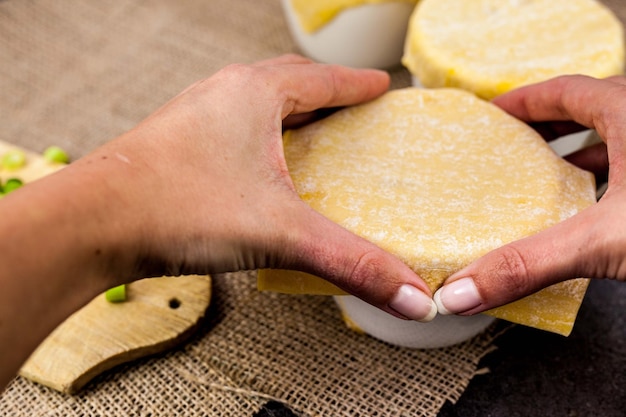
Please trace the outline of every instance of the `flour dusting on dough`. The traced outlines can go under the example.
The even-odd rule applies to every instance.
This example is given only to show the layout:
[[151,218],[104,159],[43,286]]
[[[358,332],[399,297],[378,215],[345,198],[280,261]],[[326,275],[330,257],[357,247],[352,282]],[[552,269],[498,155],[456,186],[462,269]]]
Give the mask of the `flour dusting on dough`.
[[[285,141],[285,154],[289,170],[301,197],[316,210],[348,229],[398,256],[436,290],[449,275],[484,254],[509,242],[528,236],[562,221],[595,202],[593,177],[558,157],[539,135],[525,124],[511,117],[498,108],[466,92],[452,89],[427,89],[407,88],[392,91],[380,98],[359,106],[348,108],[310,126],[289,132]],[[566,283],[552,287],[525,301],[524,308],[509,305],[494,313],[509,320],[565,333],[570,329],[585,291],[580,284]],[[551,313],[554,317],[546,322],[541,320]]]

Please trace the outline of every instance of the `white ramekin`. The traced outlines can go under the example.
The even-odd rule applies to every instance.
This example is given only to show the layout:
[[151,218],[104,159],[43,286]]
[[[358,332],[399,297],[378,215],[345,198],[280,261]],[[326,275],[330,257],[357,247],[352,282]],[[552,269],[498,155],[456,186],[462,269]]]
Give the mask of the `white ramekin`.
[[496,319],[493,317],[481,314],[473,316],[447,316],[437,315],[433,321],[424,323],[399,319],[353,296],[334,296],[335,300],[347,320],[364,332],[375,338],[391,344],[405,347],[426,349],[433,348],[441,348],[457,344],[468,340],[487,329]]
[[303,30],[294,11],[290,0],[282,0],[283,8],[291,34],[298,46],[304,54],[317,61],[360,68],[376,68],[385,69],[399,65],[403,52],[405,38],[409,19],[414,7],[414,3],[399,1],[394,1],[350,7],[342,11],[323,27],[312,33],[308,33]]

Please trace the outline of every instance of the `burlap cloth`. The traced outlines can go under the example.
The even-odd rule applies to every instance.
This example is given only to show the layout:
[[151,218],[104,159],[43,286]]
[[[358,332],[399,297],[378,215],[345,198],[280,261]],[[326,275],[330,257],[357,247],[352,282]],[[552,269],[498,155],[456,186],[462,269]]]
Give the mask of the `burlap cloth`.
[[[205,325],[194,339],[172,352],[121,366],[95,379],[79,394],[71,397],[17,377],[0,397],[0,413],[9,416],[99,416],[108,415],[159,416],[163,415],[218,416],[286,415],[262,410],[271,399],[282,402],[300,416],[435,416],[446,401],[456,402],[477,370],[480,359],[494,348],[493,340],[507,325],[498,322],[482,335],[458,346],[443,349],[419,350],[395,347],[346,329],[332,298],[257,293],[252,273],[237,273],[214,277],[214,298]],[[249,62],[297,50],[289,38],[278,0],[109,0],[53,1],[0,0],[0,138],[39,152],[52,143],[66,148],[74,159],[128,129],[189,84],[232,62]],[[409,76],[405,70],[392,71],[393,87],[409,85]],[[622,17],[626,8],[616,0],[611,2]]]

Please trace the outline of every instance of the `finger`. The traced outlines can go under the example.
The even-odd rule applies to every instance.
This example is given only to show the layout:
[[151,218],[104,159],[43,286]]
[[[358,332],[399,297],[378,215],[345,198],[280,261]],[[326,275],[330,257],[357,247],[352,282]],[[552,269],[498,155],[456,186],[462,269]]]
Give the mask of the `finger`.
[[[224,68],[208,79],[202,80],[191,87],[200,91],[215,89],[222,92],[221,106],[225,113],[240,113],[257,116],[264,119],[268,116],[264,110],[271,109],[280,111],[276,116],[283,120],[290,115],[312,112],[324,108],[333,108],[358,104],[380,96],[389,88],[390,78],[387,72],[375,69],[357,69],[334,65],[312,63],[305,58],[294,56],[285,56],[265,61],[265,64],[254,64],[250,65],[234,64]],[[246,94],[254,99],[242,102],[239,97]]]
[[302,206],[293,211],[293,215],[283,217],[286,223],[281,230],[289,230],[289,244],[281,244],[278,252],[282,258],[275,267],[305,271],[326,279],[346,291],[395,316],[420,321],[428,321],[435,317],[436,309],[429,288],[413,271],[400,260],[372,243],[348,231],[316,212],[303,202]]
[[588,128],[595,129],[598,135],[607,145],[608,158],[611,169],[608,182],[619,183],[624,176],[626,169],[626,143],[623,139],[626,123],[621,111],[626,105],[626,80],[621,77],[613,77],[609,79],[601,80],[579,75],[580,76],[564,76],[518,89],[494,99],[494,102],[507,112],[527,122],[570,120]]
[[611,103],[618,107],[626,101],[625,86],[615,81],[607,80],[600,80],[584,76],[562,76],[541,83],[519,88],[494,99],[493,103],[514,116],[527,122],[558,121],[573,121],[585,127],[597,129],[601,137],[606,138],[605,134],[607,130],[604,119],[606,115],[607,103]]
[[282,113],[283,120],[288,114],[309,112],[321,108],[346,106],[361,103],[372,99],[384,93],[389,87],[390,80],[389,74],[384,71],[372,69],[356,69],[334,65],[316,64],[300,65],[280,68],[281,72],[277,84],[277,88],[285,97]]
[[599,237],[605,232],[598,224],[598,218],[607,218],[597,210],[598,204],[573,217],[533,236],[511,243],[488,253],[465,268],[452,275],[434,296],[440,314],[459,314],[466,315],[478,313],[514,301],[555,283],[578,277],[605,277],[607,272],[601,250],[597,251],[598,242],[603,240]]

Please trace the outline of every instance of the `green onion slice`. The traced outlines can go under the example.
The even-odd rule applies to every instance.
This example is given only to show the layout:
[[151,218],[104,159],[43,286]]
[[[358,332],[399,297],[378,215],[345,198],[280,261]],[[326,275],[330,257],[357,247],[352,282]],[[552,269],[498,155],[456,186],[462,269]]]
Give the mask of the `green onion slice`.
[[6,181],[2,188],[2,192],[5,194],[9,194],[8,193],[17,189],[23,186],[23,181],[18,178],[11,178]]
[[67,153],[61,148],[57,146],[49,146],[43,153],[43,157],[50,162],[61,163],[65,164],[69,163],[69,157]]
[[126,299],[126,284],[121,285],[117,286],[110,289],[105,292],[105,296],[106,300],[112,303],[124,302]]
[[3,154],[0,160],[0,166],[8,170],[16,170],[23,167],[26,163],[26,155],[23,151],[15,149],[16,150],[10,150]]

